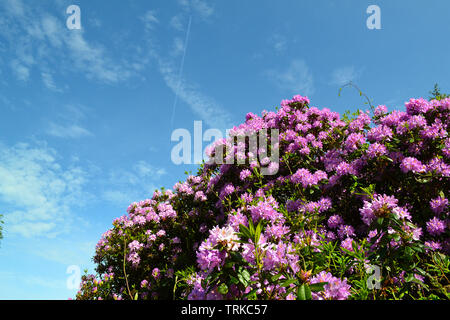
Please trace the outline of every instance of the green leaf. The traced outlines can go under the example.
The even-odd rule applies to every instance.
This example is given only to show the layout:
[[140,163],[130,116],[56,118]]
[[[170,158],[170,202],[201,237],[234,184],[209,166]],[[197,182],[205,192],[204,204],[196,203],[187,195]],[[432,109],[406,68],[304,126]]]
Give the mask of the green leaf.
[[244,269],[241,273],[246,281],[249,282],[250,282],[250,278],[251,276],[248,270]]
[[288,279],[284,280],[283,282],[281,282],[280,286],[282,287],[286,287],[296,282],[298,280],[296,279]]
[[271,282],[276,282],[282,275],[281,273],[276,273],[278,274],[273,275],[271,279],[273,281]]
[[356,242],[356,241],[353,240],[352,243],[352,247],[354,252],[357,253],[359,250],[358,246]]
[[240,233],[244,238],[249,239],[251,238],[251,234],[249,229],[245,226],[242,224],[240,224],[239,227]]
[[299,288],[298,286],[297,295],[297,299],[300,300],[311,300],[312,298],[311,291],[308,285],[306,284],[302,284]]
[[317,283],[311,284],[309,286],[311,291],[314,292],[319,292],[323,290],[325,285],[329,283],[327,282],[319,282],[321,283]]
[[248,283],[245,279],[242,274],[238,274],[238,278],[240,283],[246,287],[248,286]]
[[226,295],[228,292],[228,286],[224,283],[222,283],[218,288],[218,292],[223,295]]
[[248,293],[243,296],[243,298],[249,298],[247,299],[251,300],[251,298],[256,299],[257,297],[256,298],[256,293],[258,289],[256,288],[252,290]]
[[230,282],[231,284],[235,284],[235,285],[239,284],[239,279],[233,276],[230,276]]
[[252,219],[250,219],[248,220],[249,226],[248,230],[250,231],[250,236],[251,234],[250,238],[252,238],[253,234],[254,236],[255,230],[254,225]]
[[259,243],[259,241],[262,229],[262,221],[260,221],[257,226],[256,229],[254,237],[254,241],[255,245]]
[[250,279],[250,273],[245,269],[241,269],[241,270],[238,274],[238,278],[241,283],[246,287],[249,285]]

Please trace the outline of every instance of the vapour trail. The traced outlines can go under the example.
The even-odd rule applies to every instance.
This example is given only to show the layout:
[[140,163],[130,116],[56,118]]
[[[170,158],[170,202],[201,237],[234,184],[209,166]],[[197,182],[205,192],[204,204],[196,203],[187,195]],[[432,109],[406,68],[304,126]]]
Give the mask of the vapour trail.
[[190,15],[186,34],[183,53],[179,72],[178,79],[178,83],[177,88],[175,93],[175,97],[173,105],[173,109],[171,119],[171,126],[173,129],[173,124],[175,113],[177,103],[178,99],[178,95],[181,83],[181,78],[183,71],[185,58],[187,46],[188,45],[192,16],[191,17]]

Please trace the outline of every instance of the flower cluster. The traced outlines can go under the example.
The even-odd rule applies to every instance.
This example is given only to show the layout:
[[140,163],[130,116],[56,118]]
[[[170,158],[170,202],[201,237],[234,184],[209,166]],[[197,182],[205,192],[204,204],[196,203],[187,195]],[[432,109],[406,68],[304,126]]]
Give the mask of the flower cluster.
[[[200,166],[198,173],[174,185],[172,190],[156,190],[152,198],[131,204],[126,215],[114,220],[112,228],[103,234],[97,245],[95,259],[100,280],[90,276],[86,277],[76,298],[83,299],[250,299],[366,299],[447,297],[445,280],[448,269],[449,239],[450,139],[448,135],[450,111],[450,97],[439,100],[412,99],[405,103],[405,111],[390,111],[384,105],[376,107],[373,117],[362,111],[342,118],[338,113],[310,106],[308,97],[296,96],[289,100],[283,100],[277,112],[264,111],[261,116],[251,113],[247,114],[246,121],[230,130],[230,137],[216,142],[206,150],[211,160]],[[270,129],[277,129],[280,137],[266,136],[267,145],[252,146],[246,137]],[[380,290],[369,290],[366,284],[370,276],[366,269],[373,265],[381,267]],[[275,151],[279,151],[279,160],[268,157]],[[270,174],[263,174],[266,167]]]

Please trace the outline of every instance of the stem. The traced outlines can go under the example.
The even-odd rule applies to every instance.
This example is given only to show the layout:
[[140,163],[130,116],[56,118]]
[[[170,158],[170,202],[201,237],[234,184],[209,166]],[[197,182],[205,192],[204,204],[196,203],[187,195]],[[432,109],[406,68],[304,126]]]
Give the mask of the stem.
[[123,270],[125,279],[128,292],[130,299],[133,299],[133,297],[130,290],[127,276],[126,269],[126,239],[124,239],[124,251],[123,266]]
[[359,87],[352,83],[354,82],[350,81],[349,82],[342,86],[341,89],[341,90],[346,87],[349,86],[353,87],[359,91],[360,95],[365,97],[370,107],[373,114],[374,114],[374,108],[370,101],[370,100],[367,95],[360,90]]
[[175,295],[178,279],[178,275],[175,276],[175,281],[173,291],[173,300],[175,300]]

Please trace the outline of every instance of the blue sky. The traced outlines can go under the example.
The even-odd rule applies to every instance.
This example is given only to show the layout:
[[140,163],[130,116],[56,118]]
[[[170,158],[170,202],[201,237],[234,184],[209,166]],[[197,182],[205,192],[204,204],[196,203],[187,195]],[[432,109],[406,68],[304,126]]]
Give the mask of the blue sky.
[[[436,81],[444,91],[450,91],[449,33],[448,15],[450,3],[442,0],[428,1],[287,1],[247,0],[212,1],[200,0],[149,1],[1,0],[0,5],[0,212],[5,215],[4,237],[0,245],[0,299],[67,299],[77,292],[67,288],[67,268],[73,265],[95,271],[91,260],[96,242],[110,226],[113,219],[124,214],[129,203],[150,197],[156,187],[171,188],[175,182],[184,179],[184,170],[196,170],[197,165],[175,165],[171,160],[171,134],[176,127],[193,131],[194,121],[202,121],[203,127],[224,130],[243,121],[246,113],[274,110],[281,100],[299,94],[310,96],[313,105],[339,112],[367,107],[357,91],[347,87],[338,98],[338,88],[351,79],[377,104],[385,104],[390,108],[403,108],[403,103],[411,97],[426,97]],[[381,10],[381,30],[369,30],[366,25],[368,5],[377,4]],[[74,3],[81,9],[81,30],[68,30],[66,8]]]

